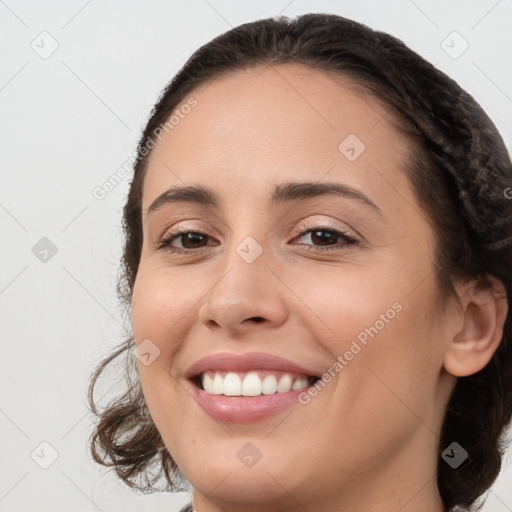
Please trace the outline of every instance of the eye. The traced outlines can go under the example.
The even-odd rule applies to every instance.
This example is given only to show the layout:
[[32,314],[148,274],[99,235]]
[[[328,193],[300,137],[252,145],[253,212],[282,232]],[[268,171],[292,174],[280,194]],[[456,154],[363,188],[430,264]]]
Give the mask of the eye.
[[[330,250],[341,250],[353,245],[357,245],[358,240],[339,230],[328,226],[316,226],[312,228],[308,226],[309,229],[303,230],[296,239],[305,238],[309,238],[310,243],[301,243],[297,245],[310,245],[308,251],[315,250],[321,251]],[[156,245],[156,249],[174,253],[196,253],[208,246],[207,242],[210,237],[206,234],[198,231],[191,231],[184,228],[178,229],[168,232]],[[176,247],[176,243],[181,244]]]
[[[182,229],[177,229],[166,234],[157,244],[157,248],[169,252],[179,252],[183,253],[196,252],[200,249],[206,247],[203,243],[209,238],[206,234],[201,232],[188,230],[184,228]],[[177,247],[173,244],[176,241],[182,245]]]
[[[358,244],[358,240],[339,230],[328,226],[314,226],[316,227],[302,231],[298,238],[302,238],[304,237],[309,240],[312,244],[308,251],[315,250],[323,251],[328,250],[342,250],[347,247]],[[341,242],[336,243],[337,238],[341,240]],[[301,245],[311,245],[309,244],[298,244]]]

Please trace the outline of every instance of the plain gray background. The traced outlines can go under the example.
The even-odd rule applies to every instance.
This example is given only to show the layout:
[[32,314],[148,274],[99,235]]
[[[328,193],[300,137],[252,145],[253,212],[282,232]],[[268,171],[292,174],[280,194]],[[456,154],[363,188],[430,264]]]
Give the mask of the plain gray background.
[[[112,474],[92,463],[86,448],[91,422],[85,398],[89,375],[97,362],[122,339],[126,320],[116,299],[115,284],[121,248],[120,219],[129,177],[100,200],[92,192],[119,170],[132,155],[141,130],[158,93],[197,47],[237,24],[282,13],[291,16],[308,12],[328,12],[343,15],[398,36],[403,41],[452,77],[476,97],[497,125],[510,149],[512,140],[512,69],[509,50],[512,46],[512,0],[435,1],[419,0],[373,1],[304,1],[296,0],[241,2],[223,0],[161,1],[99,1],[38,2],[0,0],[0,45],[2,49],[0,72],[0,213],[2,244],[0,255],[0,313],[2,342],[0,402],[0,427],[2,434],[2,455],[0,471],[0,511],[175,511],[188,500],[188,495],[139,495],[122,486]],[[507,455],[504,470],[490,493],[484,512],[512,512],[512,469]]]

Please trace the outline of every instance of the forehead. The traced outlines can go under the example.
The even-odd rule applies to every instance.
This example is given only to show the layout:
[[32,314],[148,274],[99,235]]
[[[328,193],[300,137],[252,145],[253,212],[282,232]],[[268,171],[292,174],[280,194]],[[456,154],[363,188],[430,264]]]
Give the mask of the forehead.
[[[266,190],[283,181],[318,181],[323,179],[372,188],[382,183],[374,174],[379,173],[383,179],[400,180],[396,169],[404,167],[403,160],[410,150],[407,140],[396,129],[390,114],[379,100],[359,90],[353,80],[298,64],[261,65],[229,73],[193,91],[175,110],[174,122],[150,154],[144,186],[143,205],[144,212],[152,200],[164,190],[173,185],[207,184],[220,190],[234,186],[253,195]],[[182,108],[192,101],[195,107]]]

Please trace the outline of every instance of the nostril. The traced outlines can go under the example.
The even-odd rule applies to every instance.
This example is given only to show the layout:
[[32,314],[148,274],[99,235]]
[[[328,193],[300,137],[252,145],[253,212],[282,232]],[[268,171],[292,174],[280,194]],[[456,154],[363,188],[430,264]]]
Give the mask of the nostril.
[[252,317],[251,320],[255,321],[253,322],[259,323],[265,320],[264,319],[264,318],[257,316],[259,317]]

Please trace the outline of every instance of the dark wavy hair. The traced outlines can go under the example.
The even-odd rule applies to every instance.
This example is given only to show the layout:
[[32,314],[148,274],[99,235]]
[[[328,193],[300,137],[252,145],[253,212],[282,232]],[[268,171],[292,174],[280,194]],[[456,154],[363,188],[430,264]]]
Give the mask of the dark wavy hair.
[[[500,345],[485,368],[472,375],[458,378],[447,407],[438,444],[437,484],[445,506],[471,506],[489,489],[499,474],[505,447],[504,433],[512,415],[512,328],[510,306],[512,279],[512,200],[508,198],[512,179],[512,165],[504,143],[496,127],[476,101],[454,81],[396,38],[348,19],[333,14],[306,14],[292,19],[282,16],[246,23],[226,32],[199,48],[166,86],[151,113],[138,145],[133,177],[123,212],[124,248],[117,288],[120,299],[129,312],[143,241],[141,217],[143,183],[148,159],[155,137],[180,103],[199,86],[231,72],[262,64],[298,63],[349,79],[360,90],[380,100],[412,148],[406,170],[419,204],[435,234],[435,258],[436,278],[442,297],[456,296],[453,278],[495,276],[505,287],[509,308]],[[113,467],[120,478],[131,487],[143,492],[153,492],[160,481],[168,491],[182,490],[188,486],[164,444],[148,412],[140,385],[133,336],[129,337],[96,368],[91,377],[88,396],[92,412],[98,417],[89,443],[95,462]],[[121,355],[125,356],[127,387],[99,411],[92,395],[99,376]],[[455,440],[470,454],[464,463],[454,470],[442,459],[441,452]]]

